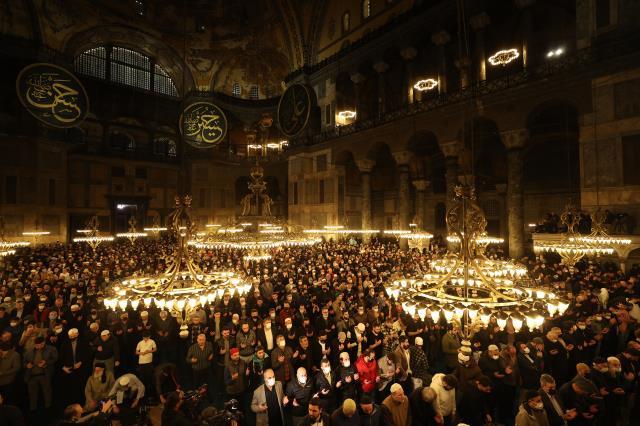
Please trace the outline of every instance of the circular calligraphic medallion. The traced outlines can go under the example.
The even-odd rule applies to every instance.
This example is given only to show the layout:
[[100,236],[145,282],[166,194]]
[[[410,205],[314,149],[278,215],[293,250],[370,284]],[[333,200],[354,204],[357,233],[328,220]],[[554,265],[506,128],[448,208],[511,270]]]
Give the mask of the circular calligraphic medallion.
[[277,113],[278,125],[283,134],[288,137],[292,137],[298,134],[305,129],[309,121],[310,113],[312,106],[312,98],[307,86],[300,84],[292,84],[283,94],[279,102]]
[[227,132],[228,123],[224,113],[219,107],[214,104],[209,102],[200,101],[189,104],[184,108],[180,118],[180,130],[185,140],[191,145],[197,148],[210,148],[219,144],[224,138]]
[[47,63],[36,63],[26,66],[19,74],[16,81],[17,95],[24,107],[38,120],[54,127],[65,128],[75,127],[83,121],[89,111],[89,101],[86,91],[78,79],[69,71],[59,66]]

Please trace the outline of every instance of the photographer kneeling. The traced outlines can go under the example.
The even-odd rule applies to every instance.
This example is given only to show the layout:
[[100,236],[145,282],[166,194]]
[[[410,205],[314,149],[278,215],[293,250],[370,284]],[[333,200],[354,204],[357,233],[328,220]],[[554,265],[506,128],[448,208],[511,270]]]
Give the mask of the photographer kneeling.
[[113,400],[108,400],[103,403],[99,411],[94,412],[84,416],[83,407],[79,404],[74,404],[70,405],[64,410],[63,419],[58,425],[71,425],[78,424],[90,426],[105,426],[111,424],[109,413],[113,406]]
[[183,393],[180,391],[175,391],[168,394],[165,401],[164,409],[162,413],[162,426],[189,426],[193,424],[191,422],[181,410],[183,402]]
[[110,393],[110,398],[115,400],[114,413],[118,415],[120,422],[124,425],[132,425],[136,423],[136,419],[140,402],[145,394],[145,388],[141,381],[133,374],[123,374],[116,382]]

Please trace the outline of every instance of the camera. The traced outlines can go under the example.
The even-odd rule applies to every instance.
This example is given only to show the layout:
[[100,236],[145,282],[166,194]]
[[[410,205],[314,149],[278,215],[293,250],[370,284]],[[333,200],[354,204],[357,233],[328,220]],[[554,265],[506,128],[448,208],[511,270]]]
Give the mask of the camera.
[[224,409],[220,410],[210,407],[204,410],[201,415],[201,425],[206,426],[217,426],[236,425],[243,419],[243,414],[240,410],[240,405],[237,399],[232,399],[224,403]]

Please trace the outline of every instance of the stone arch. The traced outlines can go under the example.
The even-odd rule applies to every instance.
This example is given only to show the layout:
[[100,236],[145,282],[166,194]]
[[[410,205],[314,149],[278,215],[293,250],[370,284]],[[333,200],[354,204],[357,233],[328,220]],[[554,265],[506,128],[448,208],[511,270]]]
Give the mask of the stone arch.
[[419,130],[410,137],[406,144],[406,149],[414,154],[414,158],[411,160],[410,169],[410,173],[414,179],[425,179],[430,182],[430,186],[435,193],[445,193],[446,191],[444,154],[440,148],[437,137],[434,133],[428,130]]
[[579,156],[579,134],[578,111],[575,105],[564,101],[548,101],[539,105],[529,113],[526,123],[528,134],[527,142],[524,148],[524,159],[523,182],[524,190],[533,190],[547,188],[551,185],[568,193],[577,193],[579,186],[580,161]]
[[506,163],[506,149],[502,141],[497,123],[485,117],[476,117],[472,121],[468,121],[464,124],[460,160],[460,174],[474,174],[476,178],[475,182],[478,192],[496,189],[496,185],[505,183],[507,174]]
[[338,222],[343,224],[345,217],[350,227],[360,227],[362,218],[361,210],[357,208],[362,195],[362,188],[361,173],[359,169],[353,153],[348,150],[344,150],[337,153],[334,158],[334,166],[341,169],[338,175]]
[[355,87],[348,72],[342,72],[337,75],[335,80],[336,94],[336,109],[338,112],[345,109],[355,110],[356,107],[355,102],[356,98],[355,95]]
[[398,169],[388,144],[384,142],[377,142],[372,144],[367,154],[368,159],[375,161],[371,174],[371,200],[372,224],[375,229],[392,229],[396,227],[394,221],[397,220],[397,209],[393,207],[397,199],[399,180]]
[[[186,70],[186,76],[182,55],[172,47],[162,41],[151,34],[134,27],[122,25],[101,25],[74,34],[64,43],[63,50],[69,57],[75,57],[81,53],[93,47],[109,45],[117,45],[137,51],[155,59],[158,64],[162,66],[172,79],[181,95],[196,87],[193,76],[188,66]],[[185,83],[183,88],[183,78]]]

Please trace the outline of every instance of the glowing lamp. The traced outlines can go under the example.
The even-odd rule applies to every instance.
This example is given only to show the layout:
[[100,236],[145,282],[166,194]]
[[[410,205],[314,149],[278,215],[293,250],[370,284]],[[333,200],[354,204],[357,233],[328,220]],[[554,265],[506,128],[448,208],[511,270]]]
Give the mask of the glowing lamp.
[[514,48],[511,49],[501,50],[497,52],[493,55],[488,58],[489,63],[493,66],[500,65],[504,66],[508,64],[518,58],[520,54],[518,50]]

